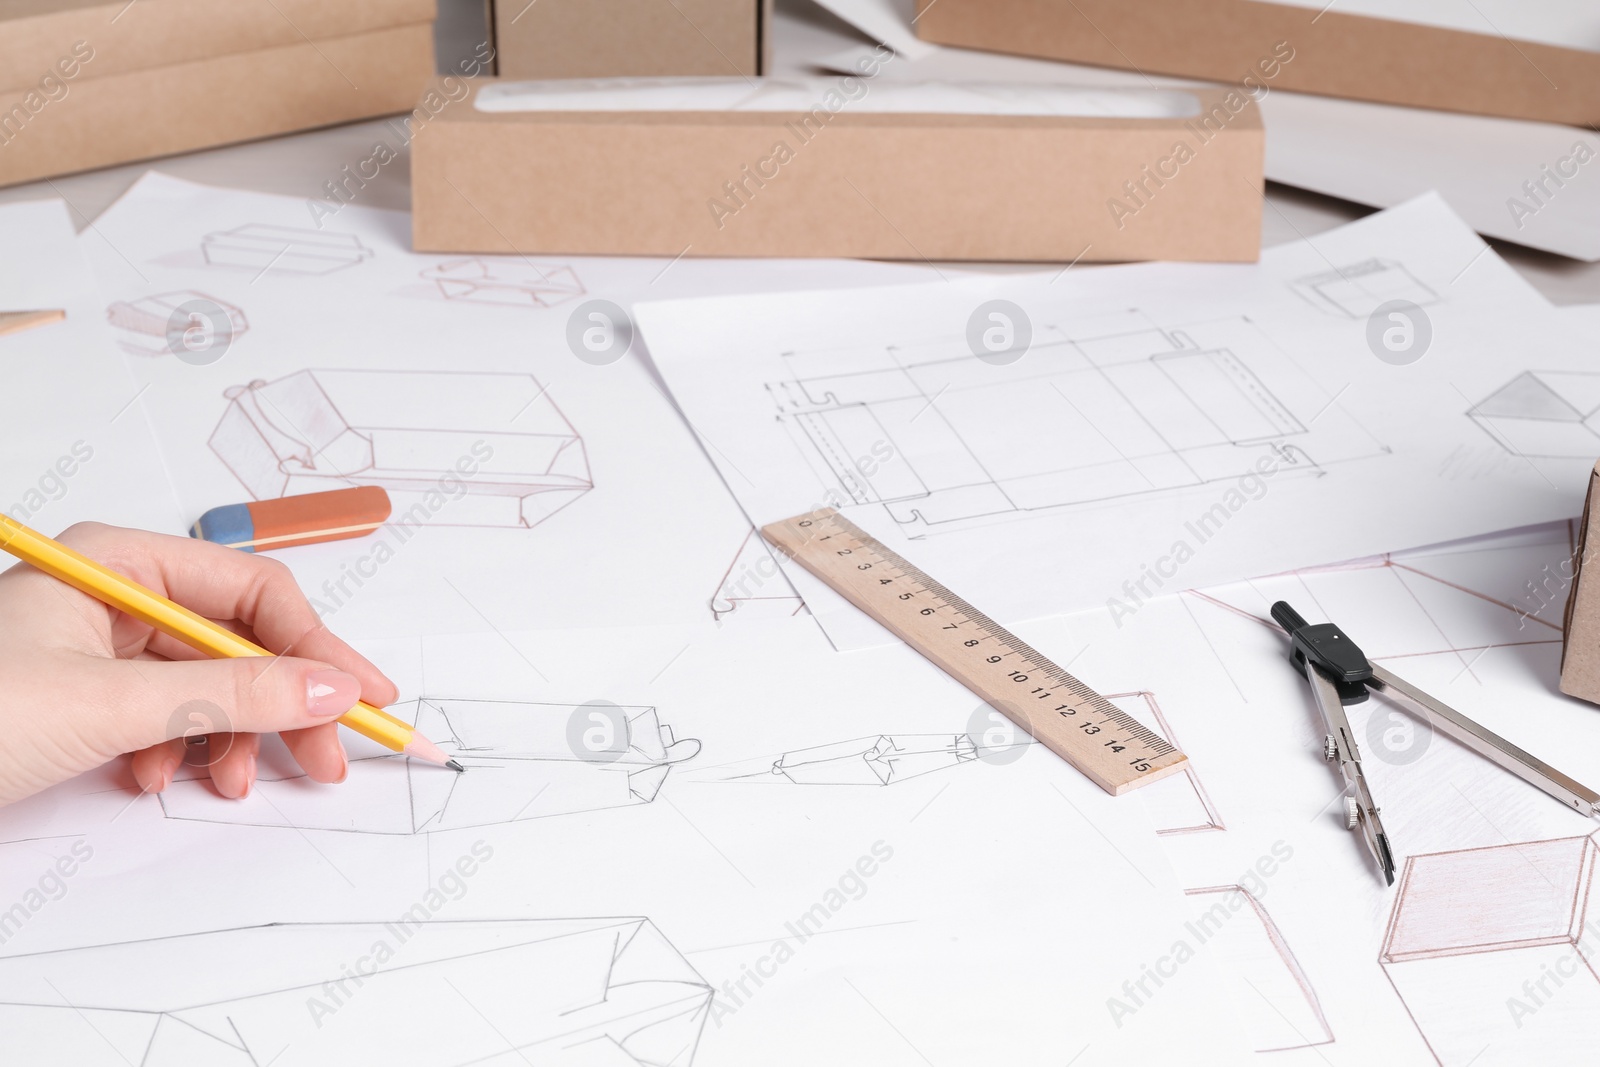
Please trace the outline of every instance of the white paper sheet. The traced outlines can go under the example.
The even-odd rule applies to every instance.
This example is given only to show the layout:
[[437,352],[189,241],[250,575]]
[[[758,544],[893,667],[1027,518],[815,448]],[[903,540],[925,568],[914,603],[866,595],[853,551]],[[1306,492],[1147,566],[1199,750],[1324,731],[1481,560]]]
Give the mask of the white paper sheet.
[[[1266,616],[1273,600],[1286,599],[1312,622],[1335,621],[1374,660],[1590,787],[1600,784],[1600,718],[1595,707],[1557,693],[1561,614],[1575,531],[1565,522],[1503,538],[1323,568],[1151,602],[1119,629],[1100,615],[1024,626],[1024,639],[1083,647],[1072,670],[1102,689],[1145,691],[1191,763],[1189,778],[1150,785],[1141,795],[1157,811],[1179,811],[1160,838],[1195,906],[1193,922],[1235,976],[1251,1047],[1322,1063],[1519,1064],[1584,1059],[1598,1037],[1600,988],[1584,962],[1600,943],[1591,879],[1596,851],[1595,824],[1377,699],[1346,708],[1398,862],[1397,884],[1386,889],[1359,837],[1343,830],[1340,776],[1321,759],[1323,727],[1304,680],[1287,663],[1287,642]],[[1248,886],[1259,907],[1213,910],[1225,898],[1206,890],[1230,884],[1259,857],[1269,861]]]
[[[1578,511],[1599,438],[1587,424],[1594,356],[1536,294],[1433,196],[1267,253],[1258,266],[1145,265],[882,290],[651,303],[636,310],[653,358],[749,515],[759,525],[830,503],[1002,623],[1097,605],[1117,617],[1162,592],[1559,518]],[[795,585],[841,648],[884,639],[860,614],[797,576]],[[1379,502],[1351,522],[1355,501]]]
[[900,56],[907,59],[919,59],[935,51],[938,46],[932,45],[917,37],[912,26],[914,18],[915,0],[816,0],[820,6],[864,32],[870,37],[890,47]]
[[1332,6],[1324,0],[1250,0],[1260,2],[1397,21],[1546,44],[1566,48],[1600,50],[1600,12],[1584,0],[1521,0],[1339,0]]
[[1559,309],[1561,316],[1566,323],[1584,336],[1593,340],[1600,340],[1600,304],[1590,304],[1588,305],[1572,305]]
[[[278,552],[332,626],[345,635],[711,619],[711,598],[750,529],[632,343],[631,353],[606,363],[627,333],[623,308],[640,296],[893,281],[934,276],[926,269],[862,262],[728,261],[419,255],[410,253],[406,214],[351,206],[319,218],[304,200],[199,186],[151,173],[80,237],[106,295],[93,317],[110,321],[140,381],[183,507],[184,520],[157,524],[179,533],[211,507],[359,484],[383,484],[395,502],[395,520],[372,537]],[[197,315],[177,336],[187,361],[169,347],[169,322]]]
[[658,78],[565,79],[495,83],[482,89],[474,100],[475,109],[489,113],[547,111],[659,112],[666,111],[808,112],[821,107],[837,108],[847,101],[853,111],[869,113],[1168,118],[1198,115],[1198,98],[1181,90],[1139,90],[1111,91],[1073,86],[993,82],[955,82],[883,83],[869,88],[857,77],[807,79],[662,77]]
[[0,398],[0,511],[52,535],[75,522],[90,520],[159,528],[172,526],[178,513],[140,399],[140,390],[108,336],[92,277],[79,251],[66,207],[61,201],[39,201],[0,206],[0,226],[5,254],[0,259],[0,311],[64,309],[67,320],[0,337],[0,361],[6,384]]
[[1441,112],[1275,91],[1261,103],[1267,128],[1267,174],[1272,180],[1384,208],[1434,189],[1480,233],[1582,260],[1600,260],[1600,138],[1591,131],[1561,125]]
[[[1600,165],[1600,142],[1591,131],[1565,126],[1410,108],[1289,92],[1271,86],[1259,103],[1268,133],[1265,174],[1271,180],[1377,207],[1391,207],[1434,189],[1479,233],[1587,261],[1600,260],[1600,179],[1585,176]],[[1134,88],[1174,87],[1201,83],[1172,77],[925,45],[923,54],[874,65],[883,80],[976,79],[1019,81],[1071,81],[1076,84]],[[845,48],[835,53],[817,45],[821,67],[853,72],[871,48]]]
[[[198,1061],[169,1046],[189,1023],[219,1063],[227,1042],[260,1062],[296,1065],[381,1055],[396,1064],[503,1062],[714,1065],[779,1064],[1110,1064],[1168,1061],[1231,1063],[1243,1055],[1215,967],[1199,944],[1154,985],[1144,972],[1186,939],[1177,890],[1137,800],[1110,798],[1039,746],[1004,745],[971,694],[907,648],[840,657],[805,619],[745,625],[462,635],[363,644],[412,698],[449,704],[473,765],[460,779],[438,768],[404,768],[348,738],[355,761],[344,787],[275,782],[272,798],[284,810],[357,811],[363,826],[257,825],[250,806],[217,800],[218,818],[172,817],[169,797],[139,797],[127,788],[56,801],[80,815],[89,858],[24,921],[0,932],[0,1049],[71,1049],[74,1063],[110,1063],[159,1039],[159,1066]],[[652,706],[661,723],[704,747],[666,772],[652,800],[584,812],[518,814],[416,833],[374,832],[373,824],[407,809],[396,797],[343,798],[391,769],[420,798],[444,782],[450,810],[482,812],[486,798],[538,806],[576,764],[602,780],[611,769],[608,708]],[[717,780],[724,767],[869,734],[966,737],[975,756],[895,782],[746,783]],[[571,746],[507,771],[486,748],[520,743],[517,721],[463,707],[468,699],[522,704],[537,725],[541,707],[565,706],[559,725]],[[34,848],[5,869],[7,900],[36,880],[70,844]],[[635,1036],[669,1004],[692,1025],[654,1029],[682,1040],[674,1047]],[[1150,998],[1133,1013],[1113,1016],[1108,999],[1142,979]],[[276,742],[262,752],[260,795],[290,767]],[[590,936],[624,922],[631,933],[593,945]],[[603,962],[616,950],[617,976],[607,984]]]

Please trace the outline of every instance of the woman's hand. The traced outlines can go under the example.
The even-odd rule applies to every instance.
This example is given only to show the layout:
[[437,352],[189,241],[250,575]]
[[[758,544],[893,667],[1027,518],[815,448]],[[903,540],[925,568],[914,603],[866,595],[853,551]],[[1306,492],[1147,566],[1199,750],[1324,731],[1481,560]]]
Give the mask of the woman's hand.
[[134,777],[146,792],[166,789],[185,757],[186,741],[207,734],[214,786],[226,797],[245,797],[254,782],[260,733],[279,732],[302,769],[316,782],[342,782],[349,766],[334,721],[363,698],[382,708],[397,699],[396,687],[371,664],[325,628],[281,562],[202,541],[93,524],[79,524],[61,534],[60,542],[280,655],[276,658],[213,660],[25,564],[0,574],[0,804],[8,804],[131,752]]

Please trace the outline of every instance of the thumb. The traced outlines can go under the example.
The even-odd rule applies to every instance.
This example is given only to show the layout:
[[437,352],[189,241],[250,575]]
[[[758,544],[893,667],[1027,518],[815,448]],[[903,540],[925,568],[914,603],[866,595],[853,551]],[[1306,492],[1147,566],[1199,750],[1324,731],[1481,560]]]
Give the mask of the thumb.
[[228,659],[137,663],[137,680],[121,686],[121,707],[114,712],[123,751],[133,751],[176,738],[217,733],[272,733],[303,729],[330,721],[350,710],[362,697],[359,679],[322,662],[289,657]]

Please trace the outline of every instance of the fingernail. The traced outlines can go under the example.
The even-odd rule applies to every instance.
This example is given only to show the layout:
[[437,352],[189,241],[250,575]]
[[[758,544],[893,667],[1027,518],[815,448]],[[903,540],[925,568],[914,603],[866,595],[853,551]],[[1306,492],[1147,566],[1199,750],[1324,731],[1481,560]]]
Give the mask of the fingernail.
[[347,754],[341,745],[339,749],[342,769],[338,777],[334,780],[334,784],[341,784],[347,779],[349,772],[349,763]]
[[307,675],[307,711],[314,716],[323,717],[345,714],[360,700],[361,692],[360,682],[353,676],[337,670],[320,670]]
[[158,783],[153,791],[159,793],[163,792],[171,785],[177,769],[181,761],[180,757],[169,757],[164,759],[160,767]]
[[245,771],[245,778],[244,787],[240,799],[242,799],[248,796],[256,780],[257,770],[257,760],[255,755],[251,755],[248,760]]

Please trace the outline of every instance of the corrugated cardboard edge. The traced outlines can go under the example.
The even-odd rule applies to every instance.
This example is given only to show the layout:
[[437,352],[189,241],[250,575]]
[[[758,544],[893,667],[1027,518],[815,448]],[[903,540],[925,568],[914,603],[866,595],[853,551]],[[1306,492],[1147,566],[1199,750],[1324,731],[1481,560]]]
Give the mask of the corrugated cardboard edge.
[[1482,34],[1344,13],[1331,5],[1325,9],[1240,0],[974,0],[918,0],[917,33],[929,42],[1237,84],[1278,42],[1287,41],[1297,55],[1270,81],[1273,88],[1416,107],[1587,126],[1600,122],[1600,53],[1510,39],[1487,30]]
[[[240,54],[84,82],[63,99],[47,105],[20,128],[0,134],[0,186],[411,110],[419,91],[433,75],[433,32],[431,22],[381,31]],[[7,116],[20,97],[0,97],[0,120]]]
[[[1258,109],[1241,91],[1213,88],[1196,91],[1203,113],[1192,118],[1132,119],[835,112],[822,131],[797,138],[800,113],[712,112],[481,113],[463,93],[417,132],[412,153],[413,243],[417,251],[546,254],[838,257],[993,261],[1098,262],[1157,258],[1241,262],[1259,257],[1264,136]],[[1193,152],[1184,169],[1129,218],[1112,209],[1111,201],[1147,164],[1156,165],[1188,128],[1231,94],[1239,110]],[[734,182],[743,182],[748,201],[726,201],[739,210],[712,210]],[[775,174],[768,165],[778,140],[793,146]]]
[[[1576,549],[1572,562],[1572,579],[1563,621],[1563,645],[1560,670],[1560,688],[1563,693],[1600,704],[1600,576],[1586,566],[1591,546],[1600,551],[1600,536],[1596,536],[1593,524],[1600,523],[1600,508],[1596,508],[1596,496],[1600,489],[1600,461],[1591,476],[1579,527]],[[1590,574],[1588,584],[1583,583],[1586,571]]]
[[92,61],[83,64],[72,80],[97,78],[328,38],[345,37],[435,20],[437,0],[207,0],[107,0],[103,3],[47,10],[9,18],[0,15],[0,92],[35,87],[80,40],[95,53]]

